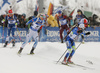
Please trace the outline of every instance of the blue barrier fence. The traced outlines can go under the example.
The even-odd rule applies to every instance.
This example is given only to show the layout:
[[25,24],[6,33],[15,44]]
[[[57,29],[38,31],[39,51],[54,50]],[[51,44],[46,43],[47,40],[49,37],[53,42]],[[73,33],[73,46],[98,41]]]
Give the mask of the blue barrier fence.
[[100,27],[96,27],[95,29],[90,27],[86,29],[85,32],[88,32],[88,30],[91,34],[90,35],[85,37],[85,41],[88,42],[100,42]]
[[[45,41],[52,42],[60,42],[60,36],[59,32],[60,34],[59,29],[58,27],[43,27],[43,28],[40,35],[40,42],[47,42]],[[99,34],[100,30],[100,27],[96,27],[95,29],[90,27],[88,28],[83,32],[88,32],[89,31],[92,33],[88,36],[85,36],[85,41],[88,42],[100,42],[100,32]],[[22,43],[25,39],[28,32],[28,29],[26,28],[18,28],[18,32],[16,28],[15,34],[15,38],[16,42],[21,42],[22,40]],[[6,39],[7,33],[7,28],[5,27],[3,31],[3,27],[0,27],[0,43],[4,42],[2,43],[4,43]],[[67,34],[66,31],[64,31],[63,36],[65,36]],[[81,40],[80,35],[79,38],[75,41],[80,41]],[[12,38],[13,37],[10,37],[10,41]],[[3,36],[3,32],[4,30],[4,34]],[[21,40],[20,38],[21,36]]]
[[[18,32],[16,28],[15,33],[15,38],[16,42],[20,42],[25,40],[28,30],[27,28],[18,28]],[[4,27],[4,31],[2,26],[1,28],[0,26],[0,43],[4,42],[2,43],[4,43],[6,39],[7,35],[8,31],[7,33],[8,28]],[[10,36],[10,41],[12,39],[12,35],[10,33],[11,38]],[[4,32],[4,33],[3,34],[3,32]]]

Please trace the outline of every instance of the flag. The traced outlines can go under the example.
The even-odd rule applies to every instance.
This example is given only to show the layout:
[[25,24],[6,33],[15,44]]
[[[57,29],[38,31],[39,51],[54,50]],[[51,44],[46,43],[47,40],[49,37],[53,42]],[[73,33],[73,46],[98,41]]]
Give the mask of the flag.
[[76,8],[70,13],[69,17],[70,16],[72,16]]
[[7,0],[3,0],[3,2],[0,6],[0,11],[2,7],[6,4],[10,5],[10,2]]
[[17,3],[21,1],[23,0],[18,0]]
[[36,0],[35,11],[39,11],[39,0]]

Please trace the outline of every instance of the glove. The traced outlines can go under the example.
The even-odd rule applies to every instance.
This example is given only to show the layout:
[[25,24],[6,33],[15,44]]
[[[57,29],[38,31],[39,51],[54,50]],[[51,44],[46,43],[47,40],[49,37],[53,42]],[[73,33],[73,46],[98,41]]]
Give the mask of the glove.
[[17,29],[17,23],[15,23],[16,27]]
[[17,25],[17,23],[14,24]]
[[42,29],[38,29],[37,33],[38,31],[38,34],[41,30]]
[[84,37],[85,36],[81,35],[82,39],[84,39]]
[[2,22],[3,24],[5,21],[5,19],[3,19]]
[[85,33],[85,35],[90,35],[90,32],[86,32],[88,33]]
[[83,32],[83,30],[79,30],[76,32],[81,33]]

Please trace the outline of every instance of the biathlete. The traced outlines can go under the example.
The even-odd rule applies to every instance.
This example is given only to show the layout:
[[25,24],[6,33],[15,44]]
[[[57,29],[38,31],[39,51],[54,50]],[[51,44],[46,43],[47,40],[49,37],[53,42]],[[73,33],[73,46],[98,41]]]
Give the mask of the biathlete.
[[68,36],[66,36],[65,41],[66,41],[67,51],[67,52],[62,63],[63,64],[74,63],[71,61],[71,57],[72,58],[74,54],[76,49],[75,45],[75,41],[74,41],[77,36],[81,34],[84,35],[89,35],[90,33],[91,32],[83,33],[83,29],[85,28],[85,25],[81,24],[79,26],[75,27],[73,27],[71,31],[70,30]]
[[33,37],[35,41],[34,45],[33,45],[31,50],[30,53],[30,54],[34,54],[34,50],[36,47],[38,43],[39,38],[39,34],[38,34],[44,25],[44,17],[46,16],[41,15],[40,16],[32,19],[27,22],[26,25],[30,24],[31,22],[32,24],[32,25],[29,30],[29,33],[27,34],[25,42],[24,42],[20,48],[20,51],[19,49],[18,54],[20,54],[25,46],[29,41],[32,37]]
[[6,21],[7,19],[8,23],[8,35],[7,35],[4,47],[6,47],[9,41],[10,35],[11,30],[12,31],[12,35],[13,39],[12,41],[13,45],[11,46],[15,46],[15,37],[14,33],[16,28],[17,28],[17,25],[18,21],[16,16],[14,15],[12,10],[9,10],[8,13],[9,13],[5,18]]

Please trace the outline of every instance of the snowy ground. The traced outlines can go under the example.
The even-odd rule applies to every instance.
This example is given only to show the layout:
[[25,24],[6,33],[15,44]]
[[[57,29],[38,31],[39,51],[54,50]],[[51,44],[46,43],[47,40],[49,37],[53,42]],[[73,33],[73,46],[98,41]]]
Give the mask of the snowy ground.
[[[66,47],[65,43],[63,44],[56,42],[52,43],[48,42],[39,42],[34,55],[26,55],[30,52],[32,44],[31,42],[31,44],[27,44],[23,51],[20,58],[17,54],[17,53],[19,49],[19,48],[21,45],[21,43],[17,43],[15,48],[11,48],[9,47],[13,44],[11,44],[6,48],[2,48],[2,44],[0,44],[0,73],[100,73],[100,49],[99,47],[100,43],[98,42],[86,42],[85,44],[81,44],[81,45],[77,50],[75,54],[72,59],[73,62],[74,60],[74,63],[87,67],[88,67],[90,68],[85,68],[77,66],[74,66],[74,65],[71,67],[63,65],[59,64],[61,63],[56,64],[56,62],[60,57],[66,49]],[[77,47],[79,43],[76,43],[76,47]],[[60,61],[61,61],[64,59],[62,58]]]

